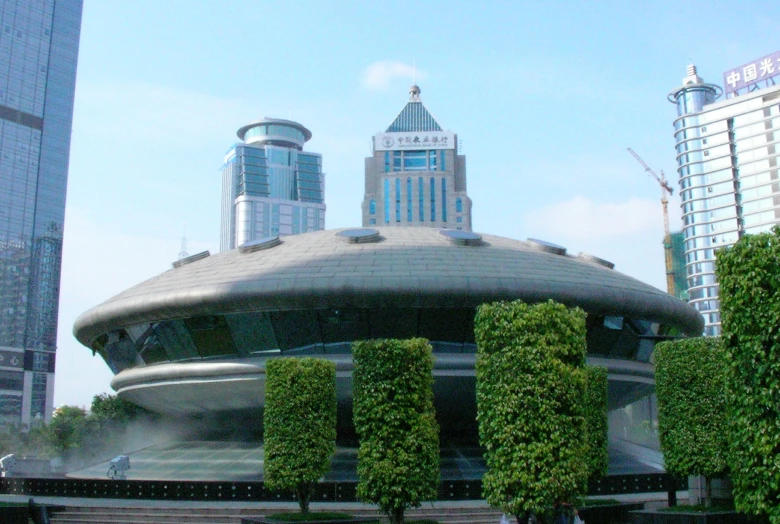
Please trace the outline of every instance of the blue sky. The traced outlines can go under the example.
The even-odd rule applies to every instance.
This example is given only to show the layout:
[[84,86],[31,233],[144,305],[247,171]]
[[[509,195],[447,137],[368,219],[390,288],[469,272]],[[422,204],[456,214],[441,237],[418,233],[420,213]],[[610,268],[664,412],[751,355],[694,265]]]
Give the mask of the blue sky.
[[[408,87],[416,75],[424,103],[444,128],[458,133],[466,157],[475,231],[521,239],[540,238],[614,261],[618,270],[663,289],[664,283],[660,189],[625,150],[630,146],[657,170],[664,170],[677,188],[672,130],[675,109],[665,96],[679,84],[691,59],[705,80],[722,85],[723,71],[780,49],[780,3],[751,1],[586,2],[464,1],[304,1],[288,2],[192,0],[85,0],[74,117],[65,232],[55,404],[89,405],[93,395],[110,389],[111,374],[101,359],[76,342],[71,333],[73,321],[81,313],[130,286],[168,269],[179,253],[185,222],[189,253],[219,249],[220,165],[240,126],[265,116],[298,120],[314,133],[306,149],[323,154],[328,228],[360,225],[364,157],[370,154],[371,135],[386,128],[408,100]],[[680,229],[679,200],[671,203],[672,228]]]

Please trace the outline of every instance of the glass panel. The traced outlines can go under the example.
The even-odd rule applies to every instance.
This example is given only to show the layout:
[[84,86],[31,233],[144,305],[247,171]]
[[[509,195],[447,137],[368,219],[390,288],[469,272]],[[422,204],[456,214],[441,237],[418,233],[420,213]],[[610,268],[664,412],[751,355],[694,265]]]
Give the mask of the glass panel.
[[447,198],[446,179],[442,178],[442,221],[447,223]]
[[431,212],[430,217],[431,215],[431,222],[436,222],[435,195],[435,180],[432,176],[430,179],[430,192]]
[[276,334],[279,347],[282,351],[295,349],[322,343],[318,323],[317,312],[310,310],[298,311],[274,312],[270,313],[270,318]]
[[412,178],[407,178],[406,188],[407,192],[407,222],[410,223],[413,221],[412,198]]
[[164,321],[157,323],[153,326],[154,331],[169,355],[170,360],[175,361],[196,358],[199,356],[196,348],[189,333],[181,320],[174,320],[172,321]]
[[427,170],[427,151],[404,151],[403,171],[423,171]]
[[193,341],[201,357],[207,357],[229,355],[236,355],[237,351],[225,318],[221,316],[206,316],[184,319],[184,324],[189,331]]
[[417,180],[419,181],[418,186],[419,212],[419,220],[421,223],[424,222],[424,182],[422,176]]
[[279,348],[270,317],[269,313],[256,313],[247,313],[231,314],[225,315],[225,319],[230,329],[234,341],[240,354],[250,354],[256,352],[275,350]]
[[371,309],[369,312],[369,320],[370,338],[400,338],[398,339],[412,338],[418,336],[418,310],[412,309]]
[[319,312],[319,321],[321,329],[323,343],[330,344],[341,342],[351,342],[357,340],[364,340],[369,338],[368,319],[368,315],[366,310],[349,309],[332,309]]
[[400,178],[396,178],[395,183],[395,219],[397,223],[401,221],[401,212],[400,208],[401,204],[401,185]]
[[390,181],[386,178],[384,181],[384,222],[389,225],[390,219]]

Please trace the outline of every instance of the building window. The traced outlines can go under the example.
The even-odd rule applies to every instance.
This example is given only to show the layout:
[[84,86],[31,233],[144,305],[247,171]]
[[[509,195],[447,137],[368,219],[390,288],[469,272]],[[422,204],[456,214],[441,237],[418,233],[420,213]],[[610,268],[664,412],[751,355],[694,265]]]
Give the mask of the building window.
[[442,177],[441,187],[442,185],[442,221],[447,223],[447,196],[446,179]]
[[401,203],[401,183],[400,178],[396,178],[395,183],[395,219],[397,223],[401,221],[401,209],[400,211]]
[[393,171],[398,172],[396,171],[401,171],[401,167],[402,153],[401,151],[393,151]]
[[431,206],[430,213],[431,222],[436,222],[435,199],[435,180],[432,176],[430,179],[430,194]]
[[410,223],[413,221],[412,196],[412,179],[409,177],[406,184],[407,198],[407,222]]
[[461,198],[457,198],[456,201],[456,212],[458,213],[462,213],[463,211],[462,199]]
[[390,219],[390,180],[386,178],[384,181],[384,222],[389,225]]
[[376,224],[376,220],[375,218],[371,218],[369,221],[370,226],[371,225],[375,225]]
[[463,219],[463,217],[459,216],[455,218],[457,223],[462,223]]
[[390,153],[389,151],[385,151],[385,156],[384,154],[385,160],[385,171],[386,173],[389,172],[390,168]]
[[369,212],[371,215],[375,215],[376,213],[376,202],[373,198],[370,202],[369,208]]
[[437,157],[437,152],[434,150],[432,150],[428,152],[429,160],[429,170],[432,171],[436,171]]
[[421,223],[424,222],[424,182],[421,176],[418,181],[418,188],[419,210],[419,220]]
[[427,171],[427,151],[421,150],[423,151],[404,151],[403,160],[403,171]]
[[441,150],[441,154],[440,171],[444,171],[446,170],[445,159],[445,150]]

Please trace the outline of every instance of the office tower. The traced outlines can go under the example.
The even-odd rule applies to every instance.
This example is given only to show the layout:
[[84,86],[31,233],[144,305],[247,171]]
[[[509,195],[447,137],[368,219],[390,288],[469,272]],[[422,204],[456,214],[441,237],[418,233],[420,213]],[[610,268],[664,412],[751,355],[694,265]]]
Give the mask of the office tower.
[[685,244],[685,261],[690,303],[705,317],[705,335],[720,335],[720,319],[718,289],[715,273],[715,250],[732,245],[743,235],[763,232],[780,223],[780,181],[778,177],[778,140],[780,136],[780,86],[774,86],[774,79],[780,71],[780,52],[726,72],[723,76],[727,98],[716,102],[723,90],[718,86],[705,83],[697,74],[695,66],[689,66],[683,85],[670,93],[669,100],[677,105],[678,117],[674,122]]
[[457,135],[449,131],[445,131],[427,110],[420,99],[420,88],[415,85],[410,88],[410,100],[384,133],[377,133],[373,138],[373,155],[365,160],[365,194],[362,206],[362,225],[434,227],[472,231],[471,209],[472,205],[466,191],[466,155],[458,155]]
[[0,27],[0,122],[0,425],[16,423],[26,425],[37,419],[49,420],[52,412],[59,292],[65,203],[74,95],[82,6],[82,0],[3,0]]
[[287,120],[266,118],[260,121],[241,127],[237,133],[242,142],[231,147],[227,153],[222,168],[221,250],[229,250],[246,243],[271,236],[288,235],[325,229],[324,178],[321,167],[321,154],[303,151],[303,146],[312,136],[311,132],[299,123]]

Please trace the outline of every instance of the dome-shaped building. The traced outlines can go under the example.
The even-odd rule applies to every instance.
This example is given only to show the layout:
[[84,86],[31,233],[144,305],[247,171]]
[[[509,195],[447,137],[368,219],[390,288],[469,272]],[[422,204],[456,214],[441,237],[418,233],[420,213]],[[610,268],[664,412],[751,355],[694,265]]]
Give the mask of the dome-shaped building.
[[195,256],[177,263],[177,267],[132,288],[79,316],[73,330],[79,341],[101,355],[116,375],[111,383],[118,395],[154,411],[174,416],[216,417],[220,421],[260,416],[263,404],[265,361],[280,356],[320,356],[337,364],[340,433],[351,433],[351,342],[362,339],[423,337],[431,340],[436,358],[434,396],[443,436],[476,437],[474,312],[478,305],[495,300],[558,301],[587,311],[588,360],[609,369],[610,409],[621,408],[650,393],[653,386],[652,352],[656,341],[683,335],[701,335],[703,319],[692,307],[660,290],[613,270],[610,263],[587,254],[569,255],[563,247],[536,240],[523,241],[462,231],[393,227],[372,229],[330,230],[259,240],[213,256]]

